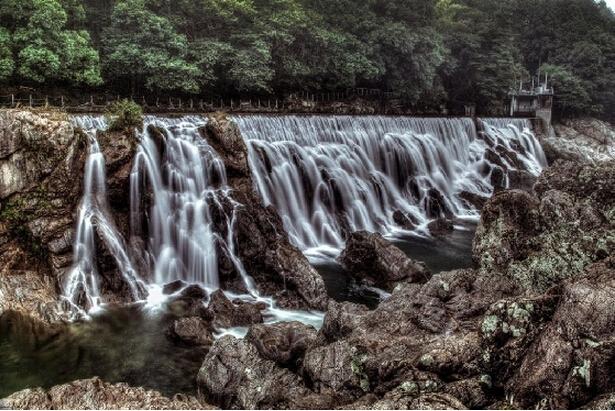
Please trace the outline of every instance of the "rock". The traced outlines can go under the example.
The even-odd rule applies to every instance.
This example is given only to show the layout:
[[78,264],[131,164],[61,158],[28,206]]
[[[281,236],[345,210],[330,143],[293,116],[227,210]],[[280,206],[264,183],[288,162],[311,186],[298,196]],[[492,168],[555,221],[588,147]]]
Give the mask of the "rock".
[[439,237],[444,236],[453,232],[454,230],[454,223],[450,220],[440,218],[429,223],[428,226],[429,232],[434,236]]
[[564,120],[562,123],[554,125],[555,137],[549,137],[543,138],[541,142],[550,165],[559,159],[570,160],[582,163],[596,163],[615,160],[615,131],[611,125],[605,122],[596,119],[586,118],[584,119],[578,119]]
[[481,216],[481,220],[476,233],[473,245],[473,254],[482,268],[495,270],[505,268],[512,260],[524,258],[529,252],[531,239],[539,233],[540,227],[539,221],[538,200],[526,192],[515,190],[510,190],[495,194],[486,205]]
[[537,181],[537,177],[530,173],[526,171],[522,170],[509,170],[507,174],[509,183],[508,188],[511,189],[518,189],[526,191],[531,192],[536,181]]
[[452,218],[453,214],[449,207],[447,202],[445,198],[439,190],[435,188],[430,188],[427,192],[424,199],[424,208],[426,212],[428,218]]
[[213,326],[217,328],[227,328],[241,326],[248,326],[252,324],[264,322],[261,312],[265,307],[258,304],[252,304],[240,301],[231,302],[220,289],[211,294],[209,303],[206,311],[208,318],[212,319]]
[[156,391],[132,387],[122,383],[113,384],[107,383],[96,377],[85,380],[80,380],[46,389],[40,388],[28,389],[15,393],[4,399],[0,400],[0,407],[11,409],[212,409],[214,408],[192,397],[183,395],[177,395],[172,398],[166,397]]
[[[207,296],[207,291],[198,285],[194,284],[186,287],[177,294],[172,296],[173,299],[167,303],[168,310],[177,316],[184,317],[182,316],[192,317],[196,316],[205,317],[209,317],[205,308],[205,303]],[[179,283],[186,284],[178,281],[168,284],[167,292],[181,285]]]
[[573,278],[564,282],[559,303],[552,319],[529,349],[515,375],[507,384],[507,389],[514,393],[517,400],[521,406],[533,406],[545,400],[556,408],[575,408],[586,403],[597,394],[610,392],[615,382],[611,370],[611,365],[615,359],[615,347],[612,342],[612,331],[615,324],[615,314],[612,308],[615,303],[615,262],[612,258],[587,267],[585,277]]
[[216,340],[205,359],[197,377],[197,384],[208,399],[224,408],[255,409],[280,409],[284,408],[297,409],[306,408],[325,409],[330,407],[330,403],[325,397],[316,395],[303,385],[302,378],[286,369],[277,366],[275,362],[267,359],[261,358],[256,347],[246,340],[239,340],[229,335]]
[[260,324],[256,324],[251,326],[245,338],[256,347],[262,357],[274,361],[282,367],[295,365],[300,358],[302,358],[306,350],[315,342],[317,331],[311,326],[306,325],[299,322],[294,321],[292,322],[282,322],[268,325]]
[[397,283],[402,281],[417,282],[425,282],[431,275],[423,263],[414,261],[407,257],[404,252],[383,238],[380,234],[363,232],[355,232],[350,235],[345,248],[338,259],[341,265],[355,276],[364,279],[370,283],[389,291],[393,289]]
[[319,332],[324,337],[326,341],[334,341],[346,336],[357,329],[362,318],[370,310],[365,306],[348,302],[339,303],[331,299],[328,305],[321,329]]
[[164,285],[162,290],[165,295],[173,294],[187,286],[187,285],[188,284],[181,280],[177,280],[170,283]]
[[612,223],[615,219],[615,163],[607,162],[594,166],[579,166],[573,163],[558,162],[541,175],[534,188],[536,195],[514,190],[501,192],[490,199],[485,208],[475,235],[473,250],[474,257],[482,272],[499,273],[508,276],[523,290],[542,292],[565,278],[580,275],[586,266],[615,252],[615,228]]
[[316,392],[329,396],[335,397],[338,401],[347,402],[359,397],[363,394],[370,391],[370,382],[364,366],[367,357],[345,341],[338,341],[331,344],[309,350],[304,357],[303,366],[304,373]]
[[169,336],[173,339],[177,340],[187,345],[193,346],[208,347],[212,345],[214,339],[208,323],[199,317],[186,317],[174,321],[169,330]]
[[462,191],[459,195],[460,198],[465,201],[472,206],[477,210],[482,210],[485,204],[489,198],[482,196],[478,194],[466,191]]
[[[226,168],[226,172],[229,179],[237,180],[242,179],[247,180],[251,180],[251,173],[248,162],[247,147],[236,124],[232,121],[223,113],[215,113],[208,116],[208,121],[206,126],[200,129],[201,133],[208,142],[222,158]],[[249,190],[251,187],[243,187],[244,190]],[[231,181],[231,185],[238,186]]]
[[393,214],[393,221],[398,225],[403,228],[407,230],[415,230],[417,223],[413,217],[409,214],[404,213],[400,210],[396,210]]
[[0,295],[0,301],[7,303],[0,309],[0,313],[8,307],[43,321],[60,321],[64,317],[59,306],[57,291],[62,288],[65,274],[72,266],[72,243],[74,228],[74,214],[80,199],[81,181],[86,153],[85,137],[79,130],[75,130],[64,114],[55,112],[38,113],[22,110],[0,110]]

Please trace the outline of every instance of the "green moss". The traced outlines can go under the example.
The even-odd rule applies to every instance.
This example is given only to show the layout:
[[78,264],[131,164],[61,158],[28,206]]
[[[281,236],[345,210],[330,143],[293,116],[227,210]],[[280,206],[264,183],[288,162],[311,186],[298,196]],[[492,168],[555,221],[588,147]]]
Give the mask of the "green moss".
[[364,369],[364,365],[367,360],[367,355],[353,355],[351,362],[351,369],[352,373],[356,375],[359,379],[359,384],[361,388],[364,392],[369,392],[370,386],[369,379]]
[[583,365],[574,367],[572,371],[572,375],[576,376],[582,379],[585,383],[586,387],[589,387],[591,382],[591,374],[590,372],[591,364],[590,360],[584,359],[583,360]]
[[481,328],[482,333],[488,336],[491,334],[495,333],[499,324],[499,318],[495,315],[488,315],[486,316],[485,316],[482,323]]

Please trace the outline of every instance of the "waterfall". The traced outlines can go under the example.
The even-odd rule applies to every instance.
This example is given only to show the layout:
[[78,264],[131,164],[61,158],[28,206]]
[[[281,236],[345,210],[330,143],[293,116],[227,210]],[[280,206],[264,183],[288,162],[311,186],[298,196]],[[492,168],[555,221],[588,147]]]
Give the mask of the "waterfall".
[[[544,155],[526,120],[488,119],[481,121],[484,131],[478,132],[472,119],[430,119],[403,117],[299,116],[255,116],[234,116],[247,144],[255,188],[265,204],[276,208],[293,243],[306,252],[317,250],[335,253],[343,247],[345,232],[364,230],[391,235],[413,232],[425,236],[427,222],[439,217],[475,218],[480,214],[464,197],[464,193],[488,197],[492,192],[491,174],[498,167],[512,170],[516,167],[537,175],[545,164]],[[64,295],[73,306],[86,309],[99,306],[103,301],[96,257],[96,244],[102,241],[114,259],[135,300],[142,300],[149,293],[148,300],[162,295],[161,286],[176,280],[199,284],[211,290],[220,288],[219,261],[224,256],[241,278],[248,293],[241,296],[225,291],[230,298],[265,302],[270,320],[295,319],[318,324],[322,317],[309,313],[277,309],[272,298],[260,296],[252,279],[237,254],[234,229],[238,207],[228,183],[224,163],[198,131],[207,121],[199,115],[176,118],[146,117],[130,175],[130,237],[127,245],[111,218],[106,198],[104,158],[96,138],[96,131],[106,127],[102,117],[74,117],[74,123],[88,132],[89,148],[74,246],[74,265],[67,278]],[[137,274],[136,260],[142,277]]]
[[494,166],[485,155],[489,147],[499,144],[516,153],[522,160],[528,173],[538,174],[545,163],[540,146],[529,130],[529,123],[525,120],[485,120],[486,137],[477,133],[473,120],[466,118],[438,118],[327,116],[275,116],[256,115],[234,117],[248,145],[250,164],[257,189],[266,205],[273,205],[278,211],[293,243],[308,253],[342,249],[344,242],[344,233],[360,230],[390,234],[405,232],[410,228],[421,234],[429,221],[440,216],[477,217],[478,213],[472,205],[462,199],[464,192],[488,197],[494,189],[489,179]]
[[84,116],[74,118],[74,124],[85,130],[88,138],[89,150],[86,161],[83,184],[83,193],[78,212],[78,217],[73,252],[73,266],[68,273],[64,287],[64,298],[77,313],[84,313],[83,309],[89,310],[98,307],[102,301],[100,289],[100,277],[97,271],[96,262],[96,233],[114,259],[119,270],[130,290],[131,295],[134,300],[142,299],[143,293],[143,284],[136,271],[127,252],[127,248],[121,235],[115,226],[108,210],[106,191],[105,161],[96,138],[96,130],[105,127],[104,119]]
[[[164,284],[176,280],[201,284],[210,289],[219,289],[218,267],[219,252],[224,251],[243,278],[247,290],[255,296],[255,286],[235,253],[234,232],[235,213],[239,204],[232,199],[224,164],[215,152],[200,135],[198,129],[206,123],[205,117],[191,116],[178,119],[149,117],[145,119],[146,128],[142,135],[131,173],[130,209],[132,237],[146,238],[146,259],[153,277],[151,281],[157,284]],[[151,193],[150,204],[144,206],[143,201],[149,188]],[[154,129],[147,126],[155,126],[156,130],[162,131],[165,135],[156,137]],[[144,225],[149,228],[147,233],[140,232]],[[164,138],[164,143],[157,144],[156,138]]]

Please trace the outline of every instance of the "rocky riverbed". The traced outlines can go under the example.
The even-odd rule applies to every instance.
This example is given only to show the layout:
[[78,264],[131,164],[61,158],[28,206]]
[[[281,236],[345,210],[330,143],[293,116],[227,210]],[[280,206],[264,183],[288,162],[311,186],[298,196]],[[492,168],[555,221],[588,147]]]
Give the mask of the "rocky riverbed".
[[[534,183],[522,190],[499,190],[484,204],[473,244],[473,268],[434,273],[378,234],[352,233],[339,260],[359,284],[385,289],[391,295],[375,307],[329,299],[321,276],[289,241],[274,209],[264,207],[254,193],[245,146],[235,126],[222,115],[215,115],[200,132],[222,157],[236,200],[242,203],[236,226],[240,255],[264,295],[273,295],[282,307],[323,310],[324,318],[321,329],[297,322],[265,323],[265,306],[178,284],[169,284],[165,292],[172,296],[166,306],[175,316],[165,331],[168,340],[202,356],[195,394],[171,398],[150,389],[108,383],[97,379],[81,380],[47,389],[29,389],[9,395],[0,405],[12,408],[334,408],[342,409],[603,408],[615,403],[615,380],[611,371],[615,358],[614,333],[615,321],[615,162],[612,158],[612,130],[602,140],[597,129],[578,122],[556,127],[560,137],[543,139],[550,165]],[[72,262],[70,247],[86,146],[81,132],[64,120],[25,112],[0,112],[0,168],[3,172],[0,188],[0,314],[26,316],[34,333],[63,333],[66,309],[59,298],[63,275]],[[107,163],[111,209],[120,230],[127,230],[126,194],[129,162],[135,151],[130,135],[120,133],[110,138],[99,138]],[[124,285],[103,249],[104,291],[118,302],[125,301]],[[228,261],[220,275],[225,288],[243,292],[239,274]],[[214,339],[217,329],[237,326],[248,329],[244,339],[228,335]],[[586,151],[588,134],[595,143]],[[584,147],[575,151],[571,156],[571,144]]]

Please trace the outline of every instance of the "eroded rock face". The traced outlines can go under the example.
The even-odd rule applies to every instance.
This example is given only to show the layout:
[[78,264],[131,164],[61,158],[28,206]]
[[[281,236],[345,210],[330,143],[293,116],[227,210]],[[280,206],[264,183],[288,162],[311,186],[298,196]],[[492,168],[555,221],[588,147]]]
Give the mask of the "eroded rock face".
[[403,251],[383,238],[379,233],[356,232],[351,234],[346,243],[346,247],[338,259],[344,268],[357,277],[372,285],[391,291],[398,282],[424,282],[429,278],[430,274],[426,266],[407,257]]
[[275,362],[261,357],[256,347],[246,340],[240,340],[230,336],[225,336],[215,342],[205,359],[197,377],[197,383],[209,400],[226,408],[252,409],[307,408],[328,408],[328,402],[317,396],[307,388],[299,376],[286,369],[279,367]]
[[113,384],[107,383],[95,377],[91,379],[75,381],[67,384],[55,386],[47,390],[42,388],[28,389],[15,393],[4,399],[0,400],[0,407],[11,409],[212,409],[214,408],[192,397],[180,395],[170,398],[164,396],[156,391],[139,388],[131,387],[123,383]]
[[0,110],[0,294],[4,303],[14,309],[29,313],[40,320],[48,321],[58,316],[57,310],[50,310],[50,304],[57,299],[57,295],[63,281],[63,274],[72,265],[72,242],[74,227],[74,214],[80,198],[83,168],[86,155],[86,139],[80,131],[75,130],[64,114],[58,113],[42,114],[18,110]]
[[549,163],[554,163],[557,159],[586,163],[595,163],[615,160],[615,131],[611,125],[607,123],[596,119],[587,118],[581,119],[565,120],[563,123],[554,125],[554,128],[556,136],[543,138],[541,142]]
[[[201,130],[201,134],[214,147],[225,163],[230,185],[233,190],[233,198],[241,204],[236,211],[235,232],[239,257],[244,263],[246,270],[255,278],[257,287],[265,294],[274,296],[280,306],[298,308],[325,309],[328,299],[323,280],[301,252],[289,242],[281,220],[274,209],[263,206],[259,197],[254,191],[252,178],[248,163],[247,149],[236,125],[223,114],[214,114],[209,116],[207,125]],[[238,273],[222,273],[226,285],[232,289],[242,282],[238,280]],[[222,252],[221,267],[226,266]]]
[[283,322],[269,325],[257,324],[251,326],[245,338],[256,347],[262,357],[274,361],[281,366],[290,367],[296,367],[299,359],[302,358],[306,350],[315,343],[317,332],[312,326],[306,325],[296,321],[294,322]]
[[542,174],[534,188],[536,194],[512,190],[496,194],[486,205],[474,240],[473,253],[482,272],[501,273],[511,277],[517,286],[524,290],[543,292],[563,279],[581,274],[588,265],[605,258],[615,252],[615,197],[615,162],[608,162],[595,166],[566,162],[558,162]]
[[263,322],[263,318],[261,312],[265,307],[259,304],[252,304],[240,301],[232,302],[226,297],[222,291],[218,290],[211,294],[209,303],[206,310],[206,315],[212,319],[213,326],[217,328],[226,328],[240,326],[248,326],[255,323],[259,323]]

